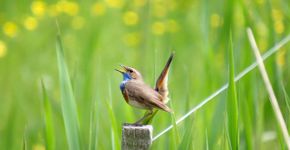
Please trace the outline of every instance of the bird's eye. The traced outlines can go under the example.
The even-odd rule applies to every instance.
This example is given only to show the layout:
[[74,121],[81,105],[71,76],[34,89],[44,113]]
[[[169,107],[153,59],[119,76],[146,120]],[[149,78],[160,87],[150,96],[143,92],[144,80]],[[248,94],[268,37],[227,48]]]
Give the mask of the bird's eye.
[[133,73],[133,70],[129,70],[130,73]]

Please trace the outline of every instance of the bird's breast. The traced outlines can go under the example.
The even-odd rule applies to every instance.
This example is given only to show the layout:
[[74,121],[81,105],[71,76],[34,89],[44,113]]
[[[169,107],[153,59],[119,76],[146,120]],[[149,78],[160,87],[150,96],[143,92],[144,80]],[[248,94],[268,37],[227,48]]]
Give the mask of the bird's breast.
[[127,80],[123,80],[125,81],[122,81],[120,85],[120,89],[124,98],[127,103],[128,103],[129,97],[128,99],[128,94],[125,89],[125,85],[127,82]]
[[125,84],[129,81],[127,80],[125,80],[121,82],[120,86],[120,90],[123,92],[125,88]]
[[142,103],[140,103],[140,102],[133,99],[128,99],[128,104],[134,107],[144,109],[148,109],[148,107],[145,107],[147,106]]

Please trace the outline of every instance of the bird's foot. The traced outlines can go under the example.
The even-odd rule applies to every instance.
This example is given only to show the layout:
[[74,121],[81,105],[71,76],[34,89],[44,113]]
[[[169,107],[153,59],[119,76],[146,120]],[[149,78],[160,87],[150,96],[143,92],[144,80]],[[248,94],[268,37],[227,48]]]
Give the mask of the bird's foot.
[[131,125],[138,126],[143,126],[143,124],[139,123],[134,123]]

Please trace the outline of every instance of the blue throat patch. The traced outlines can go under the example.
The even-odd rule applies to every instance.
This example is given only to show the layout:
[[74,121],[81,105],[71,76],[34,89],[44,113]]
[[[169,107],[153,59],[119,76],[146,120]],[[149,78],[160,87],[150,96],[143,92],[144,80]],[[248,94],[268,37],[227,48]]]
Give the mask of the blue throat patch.
[[124,91],[126,82],[132,79],[130,75],[128,73],[124,73],[123,76],[123,80],[120,85],[120,88],[122,92]]

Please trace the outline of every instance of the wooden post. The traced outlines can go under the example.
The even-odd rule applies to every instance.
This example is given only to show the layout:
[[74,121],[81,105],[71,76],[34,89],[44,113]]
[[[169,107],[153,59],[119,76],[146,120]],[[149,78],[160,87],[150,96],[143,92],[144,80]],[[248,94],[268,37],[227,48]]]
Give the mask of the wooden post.
[[138,126],[134,125],[124,124],[122,130],[122,150],[148,150],[152,142],[152,137],[153,129],[152,125],[142,125]]

